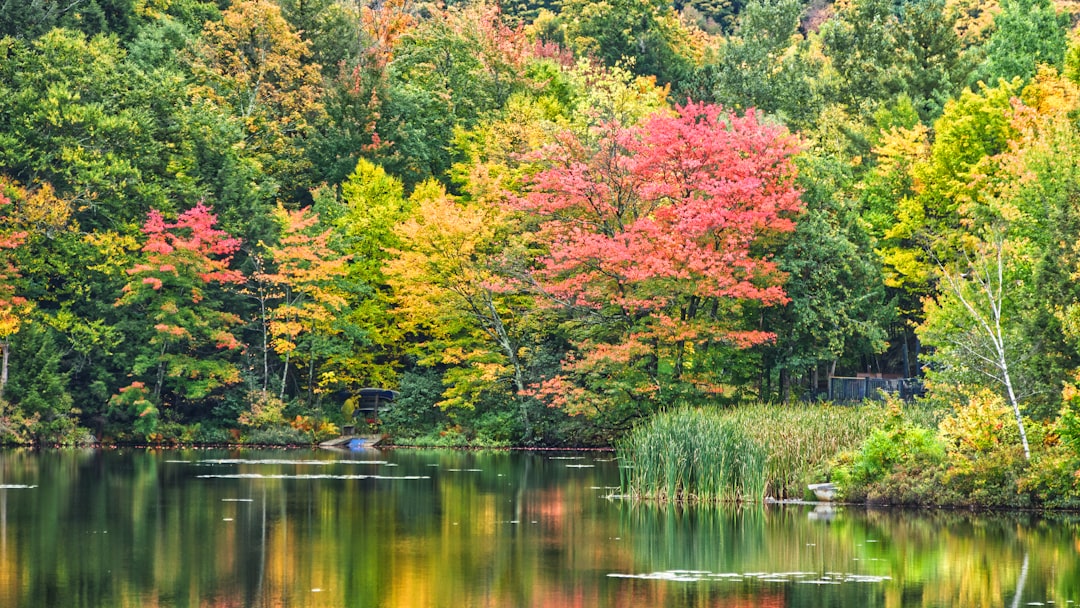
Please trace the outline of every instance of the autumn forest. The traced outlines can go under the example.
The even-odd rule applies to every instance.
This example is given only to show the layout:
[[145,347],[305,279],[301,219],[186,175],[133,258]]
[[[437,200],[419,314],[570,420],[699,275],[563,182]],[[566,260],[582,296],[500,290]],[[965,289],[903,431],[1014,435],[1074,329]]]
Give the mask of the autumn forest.
[[1076,6],[1036,0],[599,0],[434,3],[419,0],[55,0],[0,4],[0,442],[68,445],[91,440],[170,442],[282,442],[333,435],[351,420],[358,388],[385,386],[401,393],[393,408],[364,423],[396,436],[449,445],[606,445],[666,405],[796,404],[822,399],[831,377],[864,374],[923,380],[927,401],[946,405],[989,394],[1014,417],[1080,431],[1080,41]]

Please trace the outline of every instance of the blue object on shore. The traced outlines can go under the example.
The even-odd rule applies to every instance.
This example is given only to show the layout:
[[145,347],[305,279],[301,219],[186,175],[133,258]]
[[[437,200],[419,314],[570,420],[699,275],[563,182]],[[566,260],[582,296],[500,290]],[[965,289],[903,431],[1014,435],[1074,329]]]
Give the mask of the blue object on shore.
[[367,449],[373,447],[374,443],[372,440],[364,438],[353,438],[348,442],[347,447],[351,451]]

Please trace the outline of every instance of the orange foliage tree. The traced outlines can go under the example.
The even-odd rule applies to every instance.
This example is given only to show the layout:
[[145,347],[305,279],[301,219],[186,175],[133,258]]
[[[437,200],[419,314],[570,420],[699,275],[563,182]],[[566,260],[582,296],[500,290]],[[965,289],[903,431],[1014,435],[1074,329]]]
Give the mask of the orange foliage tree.
[[307,364],[307,395],[310,403],[318,383],[333,383],[333,377],[316,378],[316,368],[320,350],[326,350],[327,344],[319,345],[335,333],[334,322],[337,314],[347,306],[346,295],[339,280],[346,275],[348,257],[337,254],[328,244],[332,229],[318,231],[319,216],[308,208],[292,211],[279,206],[274,214],[282,229],[279,245],[267,248],[276,271],[258,274],[255,279],[269,283],[271,294],[280,301],[269,314],[269,332],[274,350],[284,358],[279,398],[284,396],[290,365],[293,359]]
[[[18,272],[12,259],[6,253],[20,246],[26,237],[26,232],[10,229],[0,226],[0,356],[3,360],[0,364],[0,397],[2,397],[4,387],[7,383],[9,371],[10,339],[18,331],[27,306],[26,300],[15,294],[14,280],[18,278]],[[6,216],[11,200],[0,189],[0,215]]]

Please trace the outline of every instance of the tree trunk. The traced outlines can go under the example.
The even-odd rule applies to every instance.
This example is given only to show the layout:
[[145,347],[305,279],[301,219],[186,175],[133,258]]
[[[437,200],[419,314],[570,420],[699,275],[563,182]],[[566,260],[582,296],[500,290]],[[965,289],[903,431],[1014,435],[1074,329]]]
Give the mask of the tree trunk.
[[[988,364],[995,366],[999,375],[996,379],[1003,384],[1017,423],[1026,460],[1030,460],[1030,451],[1022,416],[1015,392],[1007,359],[1006,338],[1002,327],[1003,313],[1005,305],[1004,248],[1004,234],[999,234],[994,242],[994,260],[982,267],[969,259],[967,272],[956,275],[941,265],[942,274],[950,289],[982,332],[988,337],[994,348],[993,360],[989,354],[974,352],[976,356]],[[987,308],[984,312],[965,293],[963,282],[971,281],[977,288],[978,297],[984,300]]]
[[903,338],[902,349],[903,377],[906,378],[911,377],[911,370],[909,358],[909,351],[907,330],[905,326],[902,332],[902,340]]
[[167,344],[163,342],[160,353],[155,386],[154,393],[155,399],[160,399],[161,393],[163,389],[163,384],[165,372],[165,368],[163,358],[167,348]]
[[[673,380],[677,382],[681,379],[683,373],[686,344],[686,340],[678,340],[675,345],[676,354],[673,375]],[[682,310],[681,316],[684,324],[689,322],[696,318],[700,301],[697,296],[691,296],[690,300],[686,308]]]
[[281,385],[279,393],[279,399],[284,399],[288,370],[290,365],[291,355],[291,351],[286,353],[283,368],[281,379]]
[[260,307],[260,318],[262,334],[262,358],[263,368],[262,381],[263,394],[268,390],[269,376],[269,345],[268,334],[269,330],[267,318],[266,296],[265,291],[260,286],[260,295],[259,299]]
[[1018,426],[1024,452],[1026,460],[1030,460],[1030,451],[1025,428],[1017,399],[1015,395],[1007,364],[1004,357],[1004,353],[1002,351],[999,361],[1005,386],[1007,390],[1008,399],[1013,410]]
[[[307,396],[307,403],[309,408],[312,408],[314,404],[314,383],[315,362],[314,343],[312,343],[312,348],[309,354],[310,358],[309,363],[309,372]],[[376,407],[375,415],[376,419],[378,416],[378,410]]]
[[505,354],[512,365],[516,392],[515,398],[518,402],[519,412],[523,426],[524,441],[528,442],[532,440],[532,427],[528,412],[528,400],[525,396],[525,387],[523,366],[518,356],[516,345],[510,337],[489,293],[484,293],[484,306],[487,311],[486,325],[490,328],[489,335],[493,335],[496,341]]
[[5,340],[0,343],[0,353],[2,353],[2,364],[0,364],[0,398],[3,398],[4,390],[8,381],[9,373],[9,364],[10,344],[10,340]]
[[826,381],[827,387],[826,389],[828,398],[830,401],[834,399],[832,392],[832,380],[835,375],[835,371],[837,363],[837,359],[833,359],[829,364],[828,370],[826,376]]

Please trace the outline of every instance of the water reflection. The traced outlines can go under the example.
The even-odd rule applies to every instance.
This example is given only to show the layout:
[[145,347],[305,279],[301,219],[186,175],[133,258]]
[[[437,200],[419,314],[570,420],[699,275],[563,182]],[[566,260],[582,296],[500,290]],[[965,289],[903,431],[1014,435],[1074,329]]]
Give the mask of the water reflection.
[[906,512],[806,506],[696,509],[660,508],[607,499],[618,482],[618,464],[607,454],[544,454],[408,451],[361,453],[256,451],[188,452],[0,452],[0,607],[235,606],[546,606],[816,606],[1019,606],[1080,601],[1080,524],[1073,514],[1044,518],[1029,514],[978,516],[956,512]]

